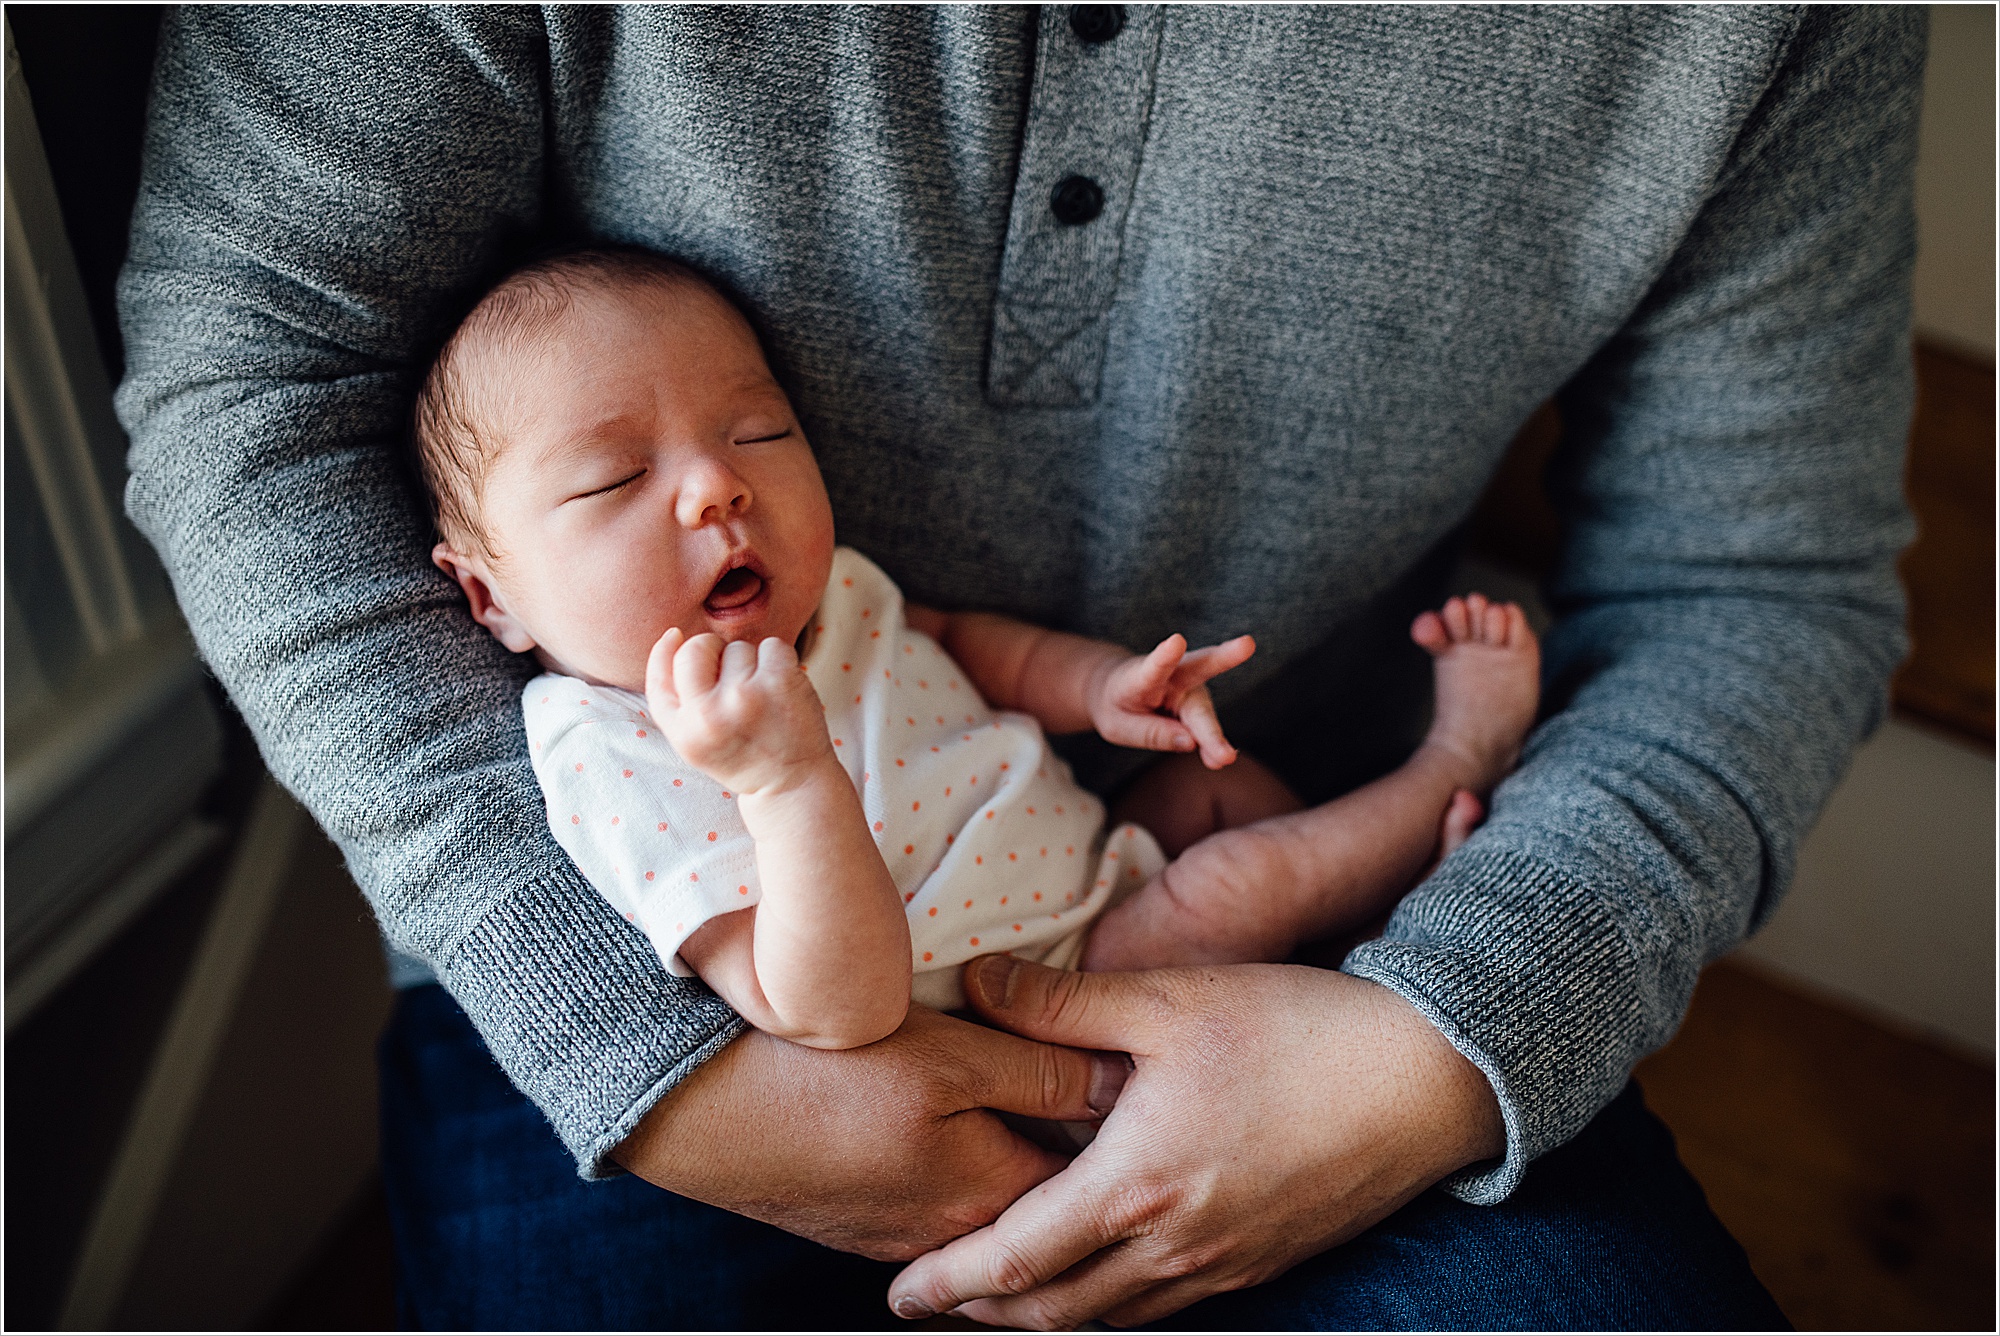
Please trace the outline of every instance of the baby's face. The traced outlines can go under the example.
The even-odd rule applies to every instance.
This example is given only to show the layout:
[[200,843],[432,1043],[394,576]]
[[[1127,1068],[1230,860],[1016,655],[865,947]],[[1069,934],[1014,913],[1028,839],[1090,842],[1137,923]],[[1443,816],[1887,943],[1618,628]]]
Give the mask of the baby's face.
[[822,596],[833,551],[833,523],[824,484],[802,431],[742,317],[711,293],[687,286],[670,292],[590,293],[579,298],[557,328],[523,355],[483,349],[471,365],[476,409],[500,436],[479,505],[494,560],[439,546],[437,560],[464,586],[479,620],[516,651],[533,649],[546,668],[635,691],[643,690],[647,653],[668,627],[735,640],[797,639]]

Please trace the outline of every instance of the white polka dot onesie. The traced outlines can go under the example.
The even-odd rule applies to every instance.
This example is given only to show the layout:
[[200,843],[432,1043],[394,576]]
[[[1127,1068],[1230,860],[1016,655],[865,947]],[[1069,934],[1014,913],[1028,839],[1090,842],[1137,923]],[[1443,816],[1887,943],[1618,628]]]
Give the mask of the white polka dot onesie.
[[[942,1009],[964,1005],[958,967],[967,959],[999,950],[1074,969],[1091,919],[1164,867],[1165,858],[1148,832],[1126,823],[1105,838],[1103,805],[1074,782],[1066,765],[1051,753],[1038,723],[1026,714],[992,711],[936,642],[904,624],[901,593],[878,567],[851,549],[839,548],[808,639],[804,667],[823,704],[836,755],[857,787],[874,839],[905,902],[912,940],[913,999]],[[614,909],[644,931],[671,972],[690,975],[677,949],[702,922],[760,901],[754,846],[729,792],[681,759],[658,733],[640,695],[545,673],[523,690],[523,719],[555,838]]]

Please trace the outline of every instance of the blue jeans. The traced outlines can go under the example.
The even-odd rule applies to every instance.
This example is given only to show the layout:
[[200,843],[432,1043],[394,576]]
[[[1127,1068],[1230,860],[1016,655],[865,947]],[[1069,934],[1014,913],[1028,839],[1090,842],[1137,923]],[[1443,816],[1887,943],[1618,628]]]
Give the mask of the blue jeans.
[[[381,1043],[383,1166],[397,1249],[403,1324],[423,1328],[869,1329],[896,1326],[884,1296],[899,1267],[834,1252],[766,1225],[660,1191],[633,1177],[585,1184],[538,1110],[511,1086],[458,1008],[438,986],[405,989]],[[1359,1237],[1258,1288],[1207,1299],[1161,1324],[1176,1329],[1535,1328],[1772,1329],[1788,1325],[1676,1155],[1671,1135],[1630,1087],[1573,1141],[1537,1162],[1516,1194],[1499,1206],[1472,1207],[1433,1190]]]

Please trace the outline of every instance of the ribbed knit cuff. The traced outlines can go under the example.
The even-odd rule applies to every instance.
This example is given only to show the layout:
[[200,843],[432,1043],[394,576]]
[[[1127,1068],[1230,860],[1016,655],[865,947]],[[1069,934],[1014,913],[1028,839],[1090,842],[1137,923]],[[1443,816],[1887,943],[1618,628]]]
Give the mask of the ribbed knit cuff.
[[670,977],[643,935],[619,917],[581,877],[562,869],[549,871],[489,911],[439,970],[441,980],[470,1018],[510,1079],[544,1111],[586,1179],[609,1178],[624,1171],[607,1157],[666,1092],[745,1029],[745,1023],[699,981]]
[[1629,939],[1596,895],[1549,864],[1517,853],[1481,850],[1475,838],[1399,906],[1382,937],[1355,948],[1340,968],[1383,985],[1414,1005],[1491,1083],[1503,1113],[1508,1149],[1498,1165],[1475,1166],[1441,1183],[1445,1190],[1474,1205],[1500,1202],[1517,1187],[1529,1162],[1573,1136],[1622,1089],[1646,1034],[1636,988],[1637,961]]

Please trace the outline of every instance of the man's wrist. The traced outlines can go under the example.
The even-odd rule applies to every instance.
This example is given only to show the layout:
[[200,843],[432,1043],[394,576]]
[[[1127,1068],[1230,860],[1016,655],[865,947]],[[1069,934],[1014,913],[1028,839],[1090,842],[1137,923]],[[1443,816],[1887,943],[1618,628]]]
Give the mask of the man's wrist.
[[[746,1030],[664,1093],[640,1119],[634,1129],[609,1152],[609,1158],[629,1172],[663,1189],[688,1194],[693,1184],[680,1177],[701,1169],[712,1173],[722,1167],[712,1147],[728,1148],[728,1140],[716,1141],[716,1135],[727,1127],[727,1096],[736,1073],[763,1038],[756,1030]],[[673,1148],[693,1144],[711,1151],[705,1162],[689,1163],[685,1156],[675,1156]]]
[[1410,1116],[1429,1132],[1425,1150],[1431,1181],[1439,1181],[1471,1165],[1500,1158],[1506,1151],[1506,1128],[1499,1100],[1486,1074],[1454,1047],[1448,1038],[1409,1001],[1381,984],[1366,981],[1374,992],[1383,1022],[1399,1036],[1398,1046],[1408,1060]]

